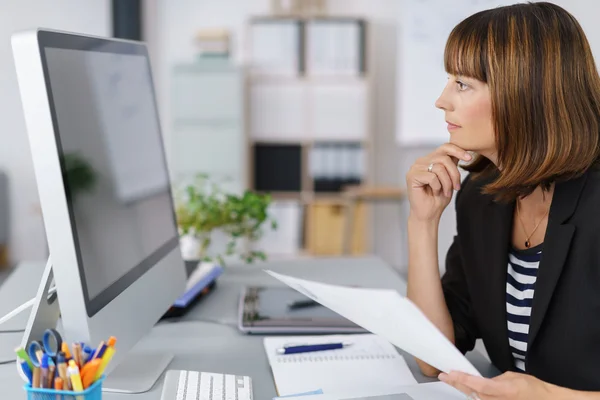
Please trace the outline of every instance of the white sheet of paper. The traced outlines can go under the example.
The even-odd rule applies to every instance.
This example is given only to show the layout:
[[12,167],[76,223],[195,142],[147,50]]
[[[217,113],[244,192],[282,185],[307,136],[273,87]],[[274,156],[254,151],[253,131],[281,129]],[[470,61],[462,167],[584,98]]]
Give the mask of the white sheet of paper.
[[383,289],[352,288],[315,282],[292,277],[266,270],[267,273],[299,292],[368,330],[443,372],[460,371],[477,376],[481,376],[477,370],[464,356],[418,308],[408,299],[393,290]]
[[[396,395],[381,396],[381,400],[395,400],[396,396],[399,400],[403,398],[399,394],[406,394],[415,400],[465,400],[465,395],[452,387],[442,382],[429,383],[406,386]],[[349,395],[345,397],[334,394],[322,393],[324,394],[290,397],[284,399],[311,400],[379,400],[377,396],[373,397],[360,397]],[[283,399],[285,398],[277,397],[275,399]]]

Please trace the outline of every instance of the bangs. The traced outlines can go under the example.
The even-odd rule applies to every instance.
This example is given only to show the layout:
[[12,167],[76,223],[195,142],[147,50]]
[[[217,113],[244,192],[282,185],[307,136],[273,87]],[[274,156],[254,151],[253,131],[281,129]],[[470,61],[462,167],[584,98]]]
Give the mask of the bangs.
[[489,24],[489,20],[478,13],[464,20],[452,30],[447,41],[444,53],[444,64],[446,72],[453,75],[469,77],[487,83],[488,72],[487,53],[487,44]]

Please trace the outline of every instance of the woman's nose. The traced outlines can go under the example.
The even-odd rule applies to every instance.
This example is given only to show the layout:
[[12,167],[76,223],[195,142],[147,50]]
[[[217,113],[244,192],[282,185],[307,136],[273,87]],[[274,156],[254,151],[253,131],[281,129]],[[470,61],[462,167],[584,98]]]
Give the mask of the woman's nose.
[[447,111],[451,111],[451,104],[445,96],[445,90],[438,98],[435,102],[435,107]]

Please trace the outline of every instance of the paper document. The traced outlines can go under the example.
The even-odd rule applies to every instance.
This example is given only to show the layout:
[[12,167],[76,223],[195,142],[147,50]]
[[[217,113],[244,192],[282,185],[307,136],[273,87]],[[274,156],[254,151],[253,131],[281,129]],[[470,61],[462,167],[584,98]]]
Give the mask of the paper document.
[[453,370],[481,376],[477,370],[464,356],[418,308],[408,299],[402,296],[396,291],[388,289],[373,289],[344,287],[305,280],[276,273],[272,271],[265,271],[270,275],[315,301],[325,306],[373,333],[383,338],[417,358],[442,371],[447,373]]
[[400,392],[390,395],[363,397],[352,396],[348,397],[339,397],[341,396],[326,393],[313,395],[289,397],[285,399],[304,400],[465,400],[465,395],[452,387],[442,382],[429,383],[407,386],[402,388]]
[[[354,334],[352,335],[290,336],[268,337],[264,339],[264,346],[273,374],[278,393],[281,396],[303,393],[319,389],[326,394],[337,394],[341,399],[344,395],[357,394],[370,395],[395,393],[403,386],[417,383],[404,359],[393,345],[379,336],[370,334]],[[351,342],[347,348],[292,354],[278,354],[277,350],[286,346],[314,344],[341,343]]]

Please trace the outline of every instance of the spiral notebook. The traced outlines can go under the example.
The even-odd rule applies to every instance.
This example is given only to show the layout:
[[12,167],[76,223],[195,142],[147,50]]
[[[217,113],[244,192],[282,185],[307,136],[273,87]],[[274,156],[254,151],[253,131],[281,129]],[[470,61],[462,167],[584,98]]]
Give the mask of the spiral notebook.
[[[372,334],[355,334],[351,335],[300,336],[268,337],[264,339],[264,345],[273,374],[279,397],[321,389],[326,395],[353,395],[370,396],[397,393],[406,385],[417,383],[404,359],[388,341]],[[351,346],[340,349],[298,354],[278,355],[276,350],[286,345],[331,343],[333,342],[352,342]]]

